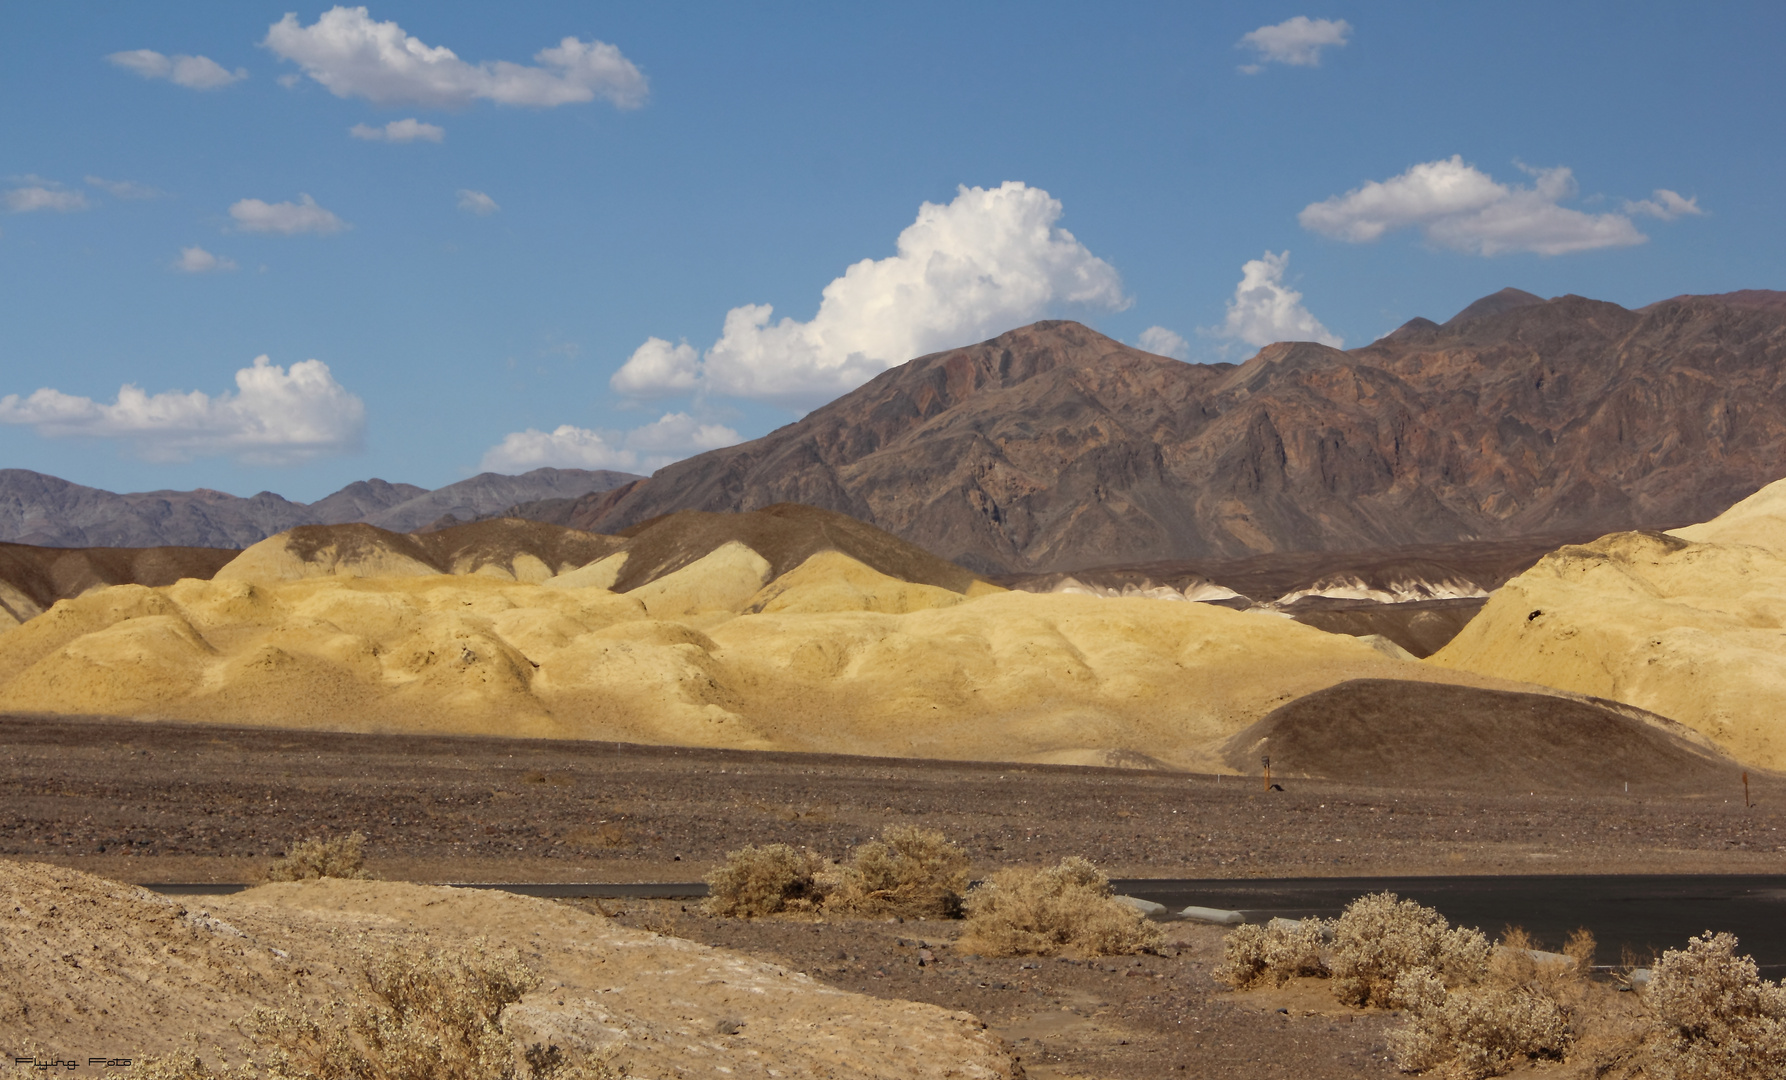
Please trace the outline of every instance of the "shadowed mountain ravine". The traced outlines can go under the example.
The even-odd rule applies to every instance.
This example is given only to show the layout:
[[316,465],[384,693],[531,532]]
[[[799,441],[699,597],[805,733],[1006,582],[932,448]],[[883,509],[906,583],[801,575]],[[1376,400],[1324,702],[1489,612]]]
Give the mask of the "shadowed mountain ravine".
[[764,438],[684,460],[641,481],[555,508],[564,524],[609,534],[676,510],[736,511],[795,501],[847,513],[981,573],[1013,573],[1290,551],[1341,550],[1670,526],[1711,517],[1786,471],[1786,311],[1766,292],[1679,297],[1636,310],[1572,295],[1546,301],[1509,289],[1474,304],[1444,325],[1419,318],[1369,346],[1345,352],[1305,341],[1271,345],[1243,364],[1187,364],[1134,349],[1074,322],[1039,322],[976,345],[915,359]]

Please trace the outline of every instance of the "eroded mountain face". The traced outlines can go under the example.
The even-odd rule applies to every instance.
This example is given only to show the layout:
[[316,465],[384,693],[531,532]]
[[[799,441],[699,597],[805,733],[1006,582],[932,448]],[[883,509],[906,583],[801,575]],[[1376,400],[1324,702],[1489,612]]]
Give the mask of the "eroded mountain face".
[[639,483],[579,500],[567,523],[607,534],[675,509],[748,510],[790,500],[845,512],[980,572],[999,573],[1301,550],[1339,550],[1675,525],[1711,517],[1786,471],[1786,308],[1769,294],[1674,298],[1636,311],[1571,295],[1547,301],[1509,290],[1478,302],[1443,326],[1420,318],[1361,350],[1341,351],[1306,342],[1273,344],[1242,365],[1193,365],[1142,352],[1072,322],[1039,322],[980,344],[916,359],[764,438],[680,462]]

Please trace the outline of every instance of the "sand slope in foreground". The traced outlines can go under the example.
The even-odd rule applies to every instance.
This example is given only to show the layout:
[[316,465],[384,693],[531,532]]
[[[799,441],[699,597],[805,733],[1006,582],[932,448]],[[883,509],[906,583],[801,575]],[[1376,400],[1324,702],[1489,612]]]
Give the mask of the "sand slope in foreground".
[[168,1054],[192,1033],[201,1052],[241,1047],[231,1023],[256,1007],[285,1005],[288,985],[310,1009],[356,990],[362,955],[433,947],[463,954],[474,937],[493,950],[514,949],[543,979],[538,989],[504,1011],[504,1027],[522,1046],[541,1041],[572,1051],[612,1051],[637,1076],[778,1076],[1007,1078],[1022,1075],[998,1041],[973,1016],[913,1002],[881,1000],[832,988],[786,968],[692,942],[621,927],[590,913],[546,901],[499,893],[387,882],[328,880],[263,886],[232,896],[187,903],[69,869],[0,860],[0,962],[10,977],[0,996],[0,1053],[18,1055],[69,1047],[70,1032],[79,1032],[80,1055]]
[[1495,675],[1626,702],[1682,722],[1708,736],[1734,758],[1763,767],[1786,770],[1786,480],[1769,485],[1710,522],[1667,533],[1618,533],[1584,545],[1565,546],[1504,586],[1464,630],[1430,661],[1440,666]]
[[[1219,742],[1287,700],[1348,679],[1373,677],[1495,683],[1386,656],[1358,639],[1324,633],[1278,617],[1197,604],[976,590],[973,598],[892,578],[837,552],[822,552],[762,590],[762,560],[734,543],[657,580],[661,589],[618,594],[597,587],[559,588],[478,575],[183,581],[165,588],[118,587],[66,602],[0,637],[0,696],[11,710],[157,717],[344,730],[401,730],[608,739],[649,743],[978,759],[1100,763],[1136,754],[1177,767],[1226,769],[1215,753]],[[676,582],[725,584],[734,607],[700,611]]]

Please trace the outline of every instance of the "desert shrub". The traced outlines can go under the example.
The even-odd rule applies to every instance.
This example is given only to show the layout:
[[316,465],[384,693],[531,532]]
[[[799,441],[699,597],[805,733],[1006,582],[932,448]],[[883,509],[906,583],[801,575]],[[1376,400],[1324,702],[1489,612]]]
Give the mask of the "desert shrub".
[[531,1046],[517,1060],[516,1047],[500,1026],[501,1012],[538,985],[538,977],[511,952],[491,954],[476,940],[462,954],[393,952],[366,965],[363,992],[352,1004],[333,1003],[316,1012],[299,1005],[256,1009],[236,1024],[256,1049],[256,1064],[210,1068],[195,1053],[139,1062],[139,1075],[155,1080],[518,1080],[606,1080],[618,1074],[601,1058],[577,1059],[553,1047]]
[[1476,982],[1485,974],[1491,947],[1479,930],[1451,927],[1439,912],[1387,892],[1360,898],[1349,905],[1334,924],[1331,968],[1337,996],[1349,1005],[1397,1007],[1404,1003],[1397,997],[1396,980],[1403,973],[1426,968],[1447,987]]
[[1662,1030],[1651,1045],[1653,1074],[1666,1080],[1756,1080],[1786,1076],[1786,988],[1760,978],[1753,959],[1734,955],[1738,939],[1728,933],[1708,934],[1693,938],[1685,950],[1667,950],[1656,965],[1644,995]]
[[760,846],[747,846],[727,854],[726,862],[708,873],[705,878],[711,892],[706,903],[709,912],[722,916],[757,917],[788,910],[812,910],[824,897],[817,877],[828,865],[823,857],[812,851],[776,843]]
[[344,837],[306,839],[290,844],[287,855],[272,862],[267,871],[268,880],[277,882],[327,878],[364,879],[371,877],[364,867],[364,835],[356,831]]
[[1243,925],[1228,934],[1225,940],[1223,960],[1213,974],[1216,979],[1236,989],[1243,989],[1269,979],[1279,986],[1294,976],[1324,976],[1330,973],[1321,951],[1332,923],[1312,918],[1297,922],[1275,919],[1268,925]]
[[969,882],[970,859],[965,851],[948,840],[942,832],[913,827],[897,827],[886,830],[880,839],[855,847],[849,863],[837,869],[830,877],[824,900],[825,910],[865,916],[901,915],[910,917],[951,918],[960,915],[962,896]]
[[1122,955],[1157,947],[1164,935],[1136,909],[1114,900],[1107,877],[1083,858],[1068,857],[1052,868],[1001,870],[969,892],[963,902],[967,924],[956,950],[991,955],[1052,955],[1069,948],[1093,955]]
[[1505,1073],[1518,1061],[1540,1058],[1561,1059],[1571,1043],[1569,1013],[1557,999],[1540,987],[1526,983],[1508,985],[1491,982],[1460,988],[1448,988],[1444,980],[1429,967],[1404,970],[1396,979],[1393,996],[1409,1009],[1408,1023],[1389,1034],[1388,1043],[1402,1071],[1419,1072],[1437,1068],[1453,1080],[1480,1080]]

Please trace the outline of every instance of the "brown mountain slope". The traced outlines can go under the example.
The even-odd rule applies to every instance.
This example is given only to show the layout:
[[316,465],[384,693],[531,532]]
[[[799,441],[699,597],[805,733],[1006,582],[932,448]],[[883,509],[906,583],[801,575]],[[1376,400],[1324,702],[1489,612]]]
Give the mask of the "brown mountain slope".
[[977,345],[916,359],[768,436],[671,465],[648,480],[582,499],[567,519],[572,526],[610,534],[673,510],[748,510],[790,500],[851,514],[974,570],[997,573],[1284,551],[1354,549],[1670,525],[1709,518],[1786,470],[1786,313],[1753,298],[1681,297],[1634,311],[1572,295],[1541,302],[1512,290],[1480,301],[1444,327],[1421,318],[1366,348],[1343,352],[1308,342],[1271,345],[1243,365],[1189,365],[1139,351],[1071,322],[1040,322]]
[[230,549],[183,547],[69,549],[0,543],[0,628],[22,622],[46,610],[58,600],[79,596],[91,589],[117,584],[138,584],[154,587],[172,584],[183,578],[207,579],[239,553]]

